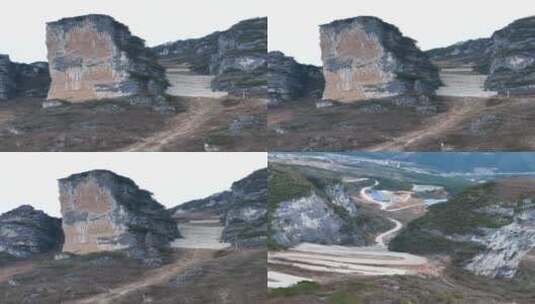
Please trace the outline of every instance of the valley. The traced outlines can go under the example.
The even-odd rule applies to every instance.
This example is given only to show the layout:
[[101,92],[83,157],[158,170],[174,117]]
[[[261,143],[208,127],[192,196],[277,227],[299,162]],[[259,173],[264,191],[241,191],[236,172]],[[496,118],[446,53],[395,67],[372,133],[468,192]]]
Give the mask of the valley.
[[[270,248],[268,255],[268,282],[270,303],[336,303],[338,298],[343,303],[404,303],[427,303],[431,301],[441,303],[528,303],[535,295],[528,290],[533,278],[532,256],[535,244],[523,240],[530,233],[533,221],[529,212],[511,211],[517,203],[523,206],[521,210],[530,210],[531,203],[518,197],[531,197],[532,174],[527,162],[524,169],[516,169],[516,163],[522,155],[490,154],[477,158],[476,154],[348,153],[271,153],[270,158],[270,169],[275,176],[269,183],[270,192],[276,193],[271,202]],[[285,221],[287,214],[303,212],[297,204],[307,204],[307,208],[321,211],[300,213],[303,220]],[[510,278],[490,277],[484,274],[495,273],[510,276],[512,271],[517,274]],[[364,237],[356,238],[346,234],[348,229]],[[285,174],[284,183],[292,188],[281,188],[281,174]],[[328,230],[341,225],[338,233],[333,234]],[[333,183],[340,190],[333,197]],[[518,223],[511,219],[512,214],[519,218]],[[488,236],[473,234],[485,232]]]

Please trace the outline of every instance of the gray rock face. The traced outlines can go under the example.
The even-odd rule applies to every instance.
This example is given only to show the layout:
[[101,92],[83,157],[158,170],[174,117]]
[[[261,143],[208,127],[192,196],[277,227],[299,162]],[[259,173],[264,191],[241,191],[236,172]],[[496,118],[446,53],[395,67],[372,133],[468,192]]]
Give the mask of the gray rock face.
[[281,202],[271,217],[271,229],[273,241],[278,245],[284,247],[290,247],[298,244],[304,242],[316,243],[329,245],[354,244],[360,244],[365,241],[360,239],[359,235],[352,232],[347,223],[334,209],[328,201],[313,192],[309,195],[297,199]]
[[37,62],[30,64],[19,63],[11,62],[9,56],[5,55],[0,55],[0,100],[6,100],[18,97],[46,97],[50,86],[50,80],[48,63],[42,62]]
[[492,37],[493,44],[492,49],[492,58],[490,66],[490,74],[485,83],[485,88],[489,90],[496,91],[502,94],[531,94],[535,93],[535,55],[533,51],[535,44],[535,17],[530,17],[515,21],[503,29],[494,33]]
[[267,228],[267,169],[263,169],[255,172],[241,180],[233,183],[231,190],[216,194],[204,199],[192,201],[178,206],[169,210],[177,217],[191,215],[217,215],[225,226],[221,237],[222,241],[240,247],[264,247],[266,242]]
[[364,17],[359,17],[336,21],[320,26],[320,32],[323,66],[326,85],[323,95],[323,99],[345,102],[388,97],[407,94],[432,95],[441,83],[438,73],[438,69],[431,63],[426,54],[416,47],[414,40],[403,36],[398,28],[375,17]]
[[331,202],[333,204],[342,208],[347,211],[348,214],[353,217],[358,215],[358,211],[356,205],[346,191],[342,184],[336,184],[332,185],[328,185],[324,190]]
[[167,246],[169,242],[180,237],[176,224],[164,207],[153,199],[151,193],[141,189],[130,179],[117,175],[109,171],[97,170],[78,174],[59,180],[60,196],[63,219],[63,228],[65,236],[64,252],[82,254],[104,251],[124,250],[130,255],[150,263],[158,263],[158,250]]
[[244,95],[251,96],[267,96],[267,18],[257,18],[243,21],[224,31],[214,33],[203,38],[178,41],[158,46],[152,49],[158,54],[160,59],[167,59],[172,58],[180,63],[190,65],[193,71],[203,74],[210,74],[216,76],[212,82],[212,88],[217,91],[223,91],[240,96]]
[[143,40],[131,34],[126,26],[105,15],[87,15],[78,17],[64,19],[47,24],[47,38],[48,58],[52,83],[48,95],[48,99],[56,99],[74,102],[131,96],[163,96],[168,85],[164,69],[158,64],[155,55],[145,45]]
[[474,66],[475,70],[484,74],[488,74],[489,66],[490,64],[491,50],[493,42],[491,38],[482,38],[480,39],[470,40],[457,43],[448,47],[432,49],[426,52],[431,60],[439,62],[446,62],[450,64],[463,65],[469,65]]
[[240,247],[262,247],[266,246],[267,230],[267,169],[263,169],[255,172],[243,179],[234,183],[232,187],[233,204],[226,212],[223,218],[225,225],[222,235],[222,239],[226,242],[234,244]]
[[270,105],[277,105],[284,102],[295,100],[299,98],[308,96],[317,98],[321,98],[325,84],[321,68],[311,65],[306,65],[298,63],[291,57],[286,56],[281,52],[270,52],[268,55],[268,72],[269,86],[268,91],[269,93]]
[[465,267],[476,274],[493,278],[513,278],[523,257],[528,253],[535,248],[535,203],[529,199],[525,199],[523,205],[523,210],[520,211],[513,208],[488,208],[482,212],[489,215],[496,214],[509,216],[513,216],[513,223],[502,227],[498,229],[486,229],[481,236],[475,236],[470,239],[476,240],[485,246],[486,250],[474,257]]
[[13,256],[21,258],[27,258],[33,255],[45,253],[59,250],[63,242],[63,233],[61,227],[61,220],[47,215],[44,212],[36,210],[33,207],[25,205],[8,212],[0,215],[0,253],[6,253]]
[[36,62],[31,64],[19,63],[14,63],[16,90],[16,97],[46,97],[50,88],[51,81],[49,71],[49,67],[47,62]]
[[0,55],[0,100],[7,100],[11,98],[15,95],[16,88],[15,84],[14,75],[15,75],[12,63],[11,62],[9,56],[5,55]]

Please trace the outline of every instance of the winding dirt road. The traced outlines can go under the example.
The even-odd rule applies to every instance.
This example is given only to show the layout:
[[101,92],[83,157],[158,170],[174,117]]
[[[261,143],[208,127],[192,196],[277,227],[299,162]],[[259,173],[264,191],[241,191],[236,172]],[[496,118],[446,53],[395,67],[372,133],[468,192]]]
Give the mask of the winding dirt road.
[[475,117],[478,113],[482,113],[485,107],[484,99],[472,98],[463,98],[451,104],[452,106],[447,112],[439,114],[429,119],[426,125],[415,131],[410,132],[405,135],[392,139],[391,141],[367,148],[366,150],[371,152],[386,151],[403,151],[408,147],[419,142],[426,141],[429,139],[435,140],[441,134],[461,124],[462,122],[470,117]]
[[199,133],[200,127],[214,117],[223,111],[222,103],[218,99],[208,98],[202,98],[198,97],[188,102],[188,108],[187,112],[176,115],[168,124],[166,129],[142,140],[142,141],[122,149],[120,151],[131,152],[151,152],[160,151],[168,144],[179,141],[182,138],[192,138]]
[[399,221],[391,218],[387,218],[396,225],[393,229],[392,229],[383,233],[382,233],[376,237],[375,241],[379,247],[386,247],[386,243],[385,240],[402,229],[403,227],[402,223]]
[[172,279],[192,265],[208,260],[213,256],[213,251],[199,250],[190,250],[183,257],[173,263],[151,271],[136,281],[110,290],[104,293],[84,299],[65,302],[65,304],[92,304],[96,303],[103,304],[108,304],[132,292],[151,286],[167,282]]

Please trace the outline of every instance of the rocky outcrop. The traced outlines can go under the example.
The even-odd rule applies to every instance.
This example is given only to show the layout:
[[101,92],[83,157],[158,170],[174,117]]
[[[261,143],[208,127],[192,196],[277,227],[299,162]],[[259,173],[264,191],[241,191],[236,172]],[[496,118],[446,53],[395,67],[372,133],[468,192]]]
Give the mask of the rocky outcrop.
[[51,81],[49,71],[49,67],[47,62],[35,62],[30,64],[20,63],[14,63],[15,76],[16,92],[16,97],[46,97],[50,88]]
[[50,64],[50,73],[52,81],[48,96],[49,100],[57,99],[73,102],[79,102],[131,96],[162,96],[168,85],[164,69],[158,64],[155,55],[145,45],[143,40],[131,34],[128,27],[105,15],[87,15],[78,17],[62,19],[58,21],[47,24],[47,36],[48,60]]
[[535,249],[535,200],[534,181],[518,179],[496,182],[473,187],[458,195],[446,203],[432,206],[426,215],[410,223],[390,244],[390,250],[410,252],[420,254],[447,254],[452,256],[455,263],[476,274],[492,278],[513,278],[517,272],[521,261],[531,250]]
[[150,192],[141,189],[131,180],[108,171],[96,170],[78,174],[59,180],[61,209],[63,217],[63,228],[65,235],[64,252],[79,254],[107,251],[124,250],[131,256],[141,259],[150,264],[159,262],[158,251],[180,236],[176,224],[164,207],[153,199]]
[[497,207],[484,210],[485,213],[490,214],[497,212],[501,214],[506,213],[511,214],[514,222],[498,229],[488,230],[478,239],[486,248],[484,251],[478,254],[464,267],[476,274],[494,278],[513,278],[517,271],[520,263],[523,257],[535,248],[535,204],[531,199],[527,199],[522,202],[522,211],[515,210],[515,208],[501,208]]
[[220,238],[223,242],[230,243],[238,247],[264,247],[266,243],[267,223],[267,169],[261,169],[238,181],[232,184],[231,190],[216,194],[204,199],[189,202],[170,209],[170,212],[177,218],[195,218],[211,216],[218,216],[225,227]]
[[240,96],[265,96],[267,92],[267,18],[258,18],[243,21],[233,26],[228,30],[214,33],[199,39],[182,40],[158,46],[153,49],[158,55],[161,60],[172,60],[180,64],[187,64],[196,73],[215,75],[211,85],[214,90],[227,92]]
[[0,55],[0,100],[7,100],[11,98],[15,95],[16,88],[15,84],[13,67],[11,62],[9,56],[5,55]]
[[233,202],[224,215],[223,219],[225,226],[222,235],[222,240],[240,247],[266,247],[267,229],[267,169],[263,169],[255,172],[241,180],[234,183],[231,187]]
[[0,215],[0,253],[5,253],[18,258],[27,258],[36,255],[55,251],[60,249],[63,239],[63,234],[61,226],[61,220],[47,215],[44,212],[36,210],[31,206],[25,205],[8,212]]
[[488,74],[490,61],[492,44],[493,44],[492,39],[488,38],[480,38],[482,39],[477,39],[460,42],[450,46],[442,48],[438,48],[427,51],[426,53],[432,61],[447,63],[449,65],[468,65],[473,66],[475,70],[483,74]]
[[358,234],[353,231],[341,215],[335,212],[335,208],[325,199],[313,192],[306,196],[291,200],[280,202],[278,206],[271,216],[271,238],[278,246],[289,247],[296,245],[303,242],[316,243],[330,245],[352,244],[357,245],[366,244],[365,240]]
[[306,65],[298,63],[294,58],[286,56],[281,52],[274,51],[268,54],[268,73],[269,85],[268,89],[270,102],[270,105],[277,105],[288,101],[292,101],[304,97],[308,97],[321,98],[325,84],[321,68],[311,65]]
[[48,64],[45,62],[36,62],[31,64],[17,63],[11,61],[8,55],[0,55],[0,100],[6,100],[18,97],[46,97],[50,86],[50,81]]
[[431,63],[426,54],[416,47],[414,40],[403,36],[398,28],[375,17],[365,17],[365,16],[336,21],[320,26],[320,32],[323,67],[326,85],[323,95],[323,99],[347,102],[411,94],[424,95],[432,95],[441,84],[437,68]]
[[492,57],[490,65],[490,74],[485,83],[485,89],[495,91],[501,94],[513,95],[522,94],[531,94],[535,93],[535,55],[533,51],[535,47],[535,17],[528,17],[514,22],[503,29],[494,33],[492,37]]

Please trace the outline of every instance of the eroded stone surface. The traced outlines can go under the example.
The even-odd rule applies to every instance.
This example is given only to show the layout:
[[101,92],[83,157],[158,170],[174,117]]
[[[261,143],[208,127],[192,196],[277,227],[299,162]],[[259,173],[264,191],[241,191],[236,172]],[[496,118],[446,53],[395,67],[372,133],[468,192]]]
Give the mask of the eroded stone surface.
[[63,235],[61,227],[61,220],[50,216],[41,211],[35,210],[32,206],[25,205],[0,215],[0,253],[6,253],[13,256],[21,258],[26,258],[33,255],[45,253],[59,249],[63,241]]
[[11,62],[9,56],[5,55],[0,55],[0,100],[5,100],[9,99],[14,96],[15,90],[14,73]]
[[281,52],[273,51],[268,54],[268,74],[269,84],[268,88],[270,105],[273,106],[289,101],[293,101],[303,97],[310,97],[321,98],[324,88],[324,80],[321,68],[311,65],[300,64],[294,58],[286,56]]
[[181,64],[186,64],[196,73],[213,75],[211,86],[213,90],[227,92],[234,95],[243,96],[267,96],[267,18],[255,18],[239,22],[227,30],[213,33],[204,37],[197,39],[181,40],[154,47],[153,49],[162,61],[172,60]]
[[505,95],[522,94],[535,94],[535,55],[533,51],[535,44],[535,17],[528,17],[514,22],[493,34],[492,39],[493,44],[491,49],[492,55],[490,67],[490,74],[485,83],[485,89],[496,91]]
[[155,57],[149,49],[145,48],[143,40],[131,34],[126,26],[105,15],[89,15],[72,18],[68,18],[47,24],[47,38],[48,58],[52,83],[48,95],[48,99],[58,99],[73,102],[79,102],[137,95],[159,96],[164,94],[167,85],[164,70],[156,61]]
[[141,189],[131,180],[125,177],[119,176],[109,171],[97,170],[74,175],[59,181],[61,209],[63,217],[63,228],[65,235],[64,252],[79,254],[84,254],[103,251],[126,250],[134,256],[143,258],[153,250],[164,247],[171,241],[179,236],[176,225],[162,205],[154,200],[151,193]]
[[323,95],[323,99],[350,102],[368,99],[389,97],[406,94],[433,94],[435,90],[440,84],[437,68],[432,65],[425,54],[416,47],[412,39],[402,36],[401,32],[394,26],[374,17],[357,17],[338,21],[321,26],[320,31],[322,58],[324,65],[323,69],[326,85]]

